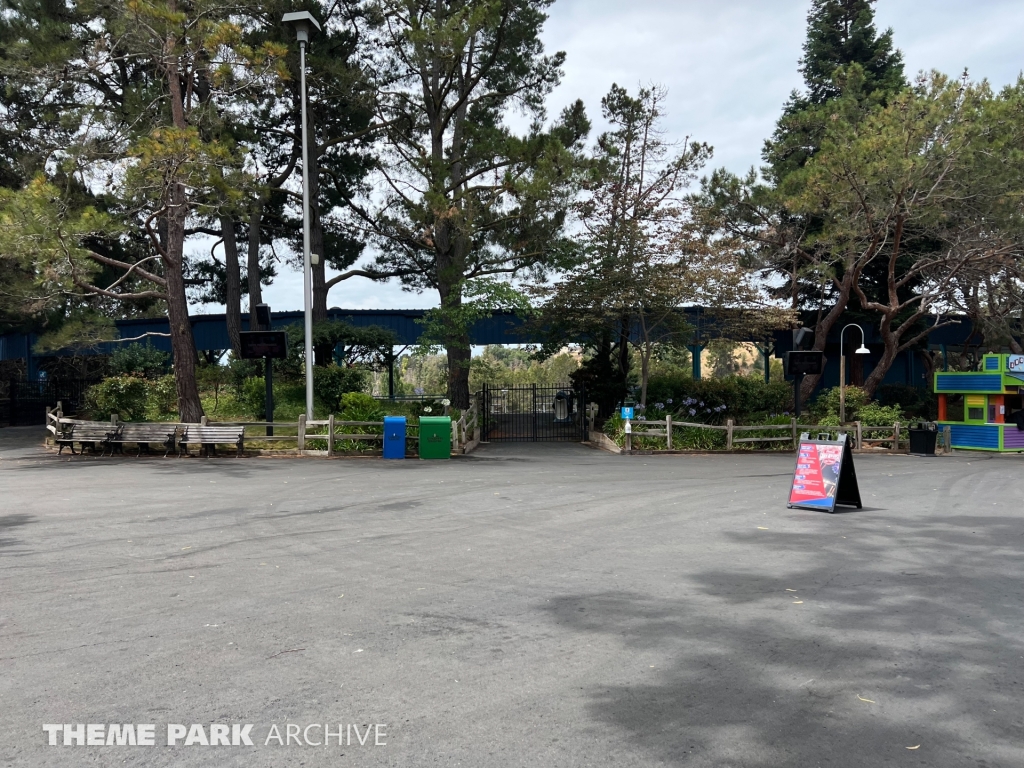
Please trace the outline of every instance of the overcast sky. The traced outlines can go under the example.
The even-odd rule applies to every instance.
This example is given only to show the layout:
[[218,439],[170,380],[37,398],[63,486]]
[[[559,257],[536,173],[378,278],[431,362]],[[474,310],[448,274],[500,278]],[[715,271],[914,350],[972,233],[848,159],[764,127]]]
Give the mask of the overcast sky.
[[[804,37],[808,0],[556,0],[543,34],[547,51],[566,51],[565,78],[548,103],[552,117],[577,98],[583,99],[597,129],[601,98],[614,82],[633,90],[640,84],[659,83],[669,89],[666,126],[669,136],[682,140],[687,136],[710,143],[716,152],[712,163],[740,173],[759,162],[760,151],[791,91],[802,84],[797,68]],[[1014,81],[1024,64],[1020,43],[1024,28],[1024,4],[1019,0],[878,0],[876,18],[879,29],[893,27],[896,46],[903,51],[908,75],[933,68],[955,76],[968,67],[974,79],[986,78],[997,87]],[[346,308],[414,308],[435,306],[436,294],[405,293],[398,285],[372,283],[358,277],[332,289],[328,305]],[[283,270],[263,295],[275,310],[302,309],[301,273]],[[224,311],[209,305],[198,312]]]

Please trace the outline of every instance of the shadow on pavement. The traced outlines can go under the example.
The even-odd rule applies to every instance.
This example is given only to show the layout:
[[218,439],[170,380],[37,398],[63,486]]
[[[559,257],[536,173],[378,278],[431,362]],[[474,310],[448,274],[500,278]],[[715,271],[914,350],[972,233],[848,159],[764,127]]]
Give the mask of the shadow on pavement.
[[[1024,691],[1024,643],[1022,605],[1024,520],[1010,516],[955,516],[925,521],[891,522],[883,532],[845,532],[857,542],[823,547],[821,535],[733,536],[740,543],[749,538],[750,558],[734,569],[703,570],[683,580],[674,599],[619,591],[564,595],[542,605],[554,622],[584,644],[588,635],[616,636],[623,647],[621,672],[609,670],[587,690],[593,719],[622,733],[642,751],[672,765],[756,766],[883,765],[973,766],[1022,765],[1020,700]],[[785,570],[758,568],[757,549],[765,546],[817,561],[812,566]]]

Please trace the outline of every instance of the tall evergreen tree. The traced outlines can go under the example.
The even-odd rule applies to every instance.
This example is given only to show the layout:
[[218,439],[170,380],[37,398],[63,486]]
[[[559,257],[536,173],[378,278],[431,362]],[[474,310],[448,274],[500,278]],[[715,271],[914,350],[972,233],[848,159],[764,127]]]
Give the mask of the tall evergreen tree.
[[765,143],[764,157],[770,179],[778,184],[788,174],[804,165],[820,144],[829,115],[825,106],[841,96],[852,64],[860,68],[859,92],[865,105],[884,103],[906,85],[901,52],[893,47],[891,28],[879,35],[874,24],[874,0],[814,0],[808,19],[808,28],[799,70],[804,78],[805,92],[794,91],[784,109],[772,138]]
[[800,70],[804,77],[806,92],[802,99],[808,104],[820,105],[841,95],[833,77],[837,69],[855,63],[862,67],[865,79],[864,90],[868,93],[880,92],[890,94],[901,89],[905,84],[902,55],[893,45],[891,27],[881,34],[877,33],[874,23],[874,0],[815,0],[808,16],[808,28]]
[[[381,22],[376,43],[380,54],[374,67],[379,89],[377,120],[386,128],[380,139],[378,195],[363,205],[351,200],[348,205],[380,248],[373,270],[398,276],[413,290],[436,289],[441,307],[434,312],[449,361],[449,395],[455,407],[468,408],[470,349],[466,300],[493,288],[506,297],[508,284],[495,282],[526,272],[543,270],[558,250],[562,226],[571,200],[574,160],[571,150],[589,128],[581,104],[568,108],[554,128],[544,129],[544,99],[559,82],[564,54],[544,55],[541,32],[551,0],[377,0],[371,7]],[[534,119],[527,134],[518,136],[509,128],[505,117],[517,108]]]

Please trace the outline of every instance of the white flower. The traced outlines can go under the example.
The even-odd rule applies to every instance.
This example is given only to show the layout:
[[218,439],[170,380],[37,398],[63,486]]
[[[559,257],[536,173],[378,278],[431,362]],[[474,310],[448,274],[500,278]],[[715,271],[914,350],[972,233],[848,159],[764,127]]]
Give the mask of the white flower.
[[445,398],[440,401],[442,406],[448,407],[451,403],[449,399]]

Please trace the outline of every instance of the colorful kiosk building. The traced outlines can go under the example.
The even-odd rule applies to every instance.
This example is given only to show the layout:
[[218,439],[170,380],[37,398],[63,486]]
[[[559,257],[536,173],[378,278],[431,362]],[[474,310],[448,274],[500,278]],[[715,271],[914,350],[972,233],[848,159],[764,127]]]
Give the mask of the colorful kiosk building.
[[949,426],[951,448],[1005,452],[1024,452],[1024,432],[1017,427],[1018,414],[1024,407],[1024,355],[986,354],[982,361],[982,370],[978,372],[936,372],[934,376],[934,390],[938,397],[938,421],[940,428]]

